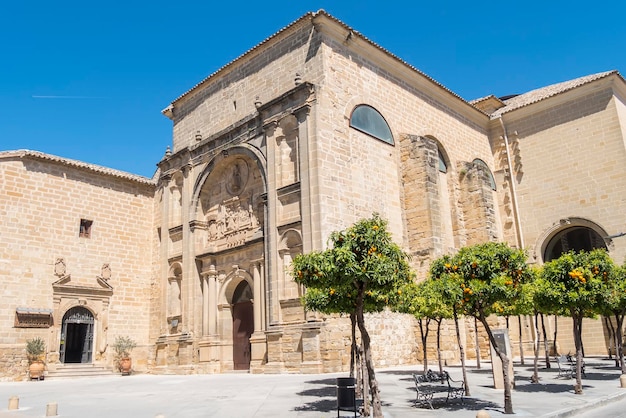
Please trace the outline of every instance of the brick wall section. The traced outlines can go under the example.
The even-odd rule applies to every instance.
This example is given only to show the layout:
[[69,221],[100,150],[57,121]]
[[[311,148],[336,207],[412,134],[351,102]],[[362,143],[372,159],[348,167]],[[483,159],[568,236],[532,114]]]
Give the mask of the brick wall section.
[[[0,278],[3,284],[4,303],[0,306],[0,357],[14,353],[14,346],[24,344],[26,339],[39,336],[46,340],[48,352],[58,351],[59,328],[64,312],[54,318],[55,326],[49,329],[13,328],[16,308],[20,307],[46,309],[53,309],[53,283],[60,279],[55,274],[54,266],[57,258],[64,258],[73,285],[98,287],[96,277],[101,275],[102,264],[109,264],[112,272],[109,283],[114,289],[110,302],[108,321],[108,340],[109,346],[117,335],[131,335],[138,343],[137,355],[139,360],[148,343],[149,306],[152,272],[150,266],[153,254],[151,245],[145,245],[154,241],[153,218],[153,186],[74,167],[61,163],[34,158],[9,158],[0,160],[0,219],[0,232]],[[79,238],[80,219],[93,220],[90,238]],[[0,373],[12,369],[3,367]],[[137,364],[145,363],[145,356]],[[110,349],[102,355],[110,355]]]

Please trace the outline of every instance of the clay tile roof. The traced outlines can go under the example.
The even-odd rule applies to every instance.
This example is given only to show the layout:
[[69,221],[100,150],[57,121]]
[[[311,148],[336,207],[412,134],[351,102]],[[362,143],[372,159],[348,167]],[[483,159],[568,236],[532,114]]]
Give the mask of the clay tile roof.
[[124,179],[148,185],[156,185],[156,176],[151,179],[143,176],[132,174],[122,171],[93,164],[83,162],[76,160],[61,157],[37,151],[29,150],[16,150],[12,151],[4,151],[0,152],[0,160],[13,158],[27,158],[51,161],[72,167],[89,170],[97,173]]
[[514,96],[508,99],[502,101],[507,105],[498,109],[490,115],[493,120],[503,114],[529,105],[549,98],[558,95],[594,81],[616,74],[621,78],[621,76],[617,70],[614,70],[585,76],[571,80],[551,85],[530,91],[526,93]]

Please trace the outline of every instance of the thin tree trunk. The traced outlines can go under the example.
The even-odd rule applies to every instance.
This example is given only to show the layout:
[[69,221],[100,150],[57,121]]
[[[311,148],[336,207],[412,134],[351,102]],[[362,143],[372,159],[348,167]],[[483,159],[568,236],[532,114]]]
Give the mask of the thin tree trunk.
[[[427,340],[429,332],[429,327],[430,319],[429,318],[425,319],[419,319],[418,322],[420,329],[420,333],[422,342],[423,352],[423,359],[424,373],[426,373],[428,369],[427,346]],[[425,321],[425,326],[423,325]]]
[[617,337],[615,338],[617,343],[617,349],[614,354],[619,358],[619,362],[621,370],[622,370],[622,374],[626,373],[626,368],[624,365],[624,349],[622,341],[623,336],[622,335],[622,328],[624,324],[624,310],[620,313],[615,315],[615,320],[617,323]]
[[535,331],[533,337],[534,359],[534,363],[533,374],[531,378],[531,383],[539,383],[538,368],[539,344],[539,338],[537,330],[538,330],[538,314],[536,311],[534,315],[535,323]]
[[350,377],[354,377],[355,373],[355,357],[357,356],[356,331],[356,316],[355,312],[350,313],[351,329],[351,345],[350,368]]
[[367,382],[368,380],[367,375],[367,371],[365,363],[363,360],[364,356],[363,355],[363,347],[359,347],[359,354],[360,359],[359,368],[362,378],[363,385],[362,389],[363,409],[363,416],[369,416],[370,414],[369,388]]
[[366,400],[365,389],[366,384],[363,371],[364,364],[363,359],[363,351],[361,346],[356,347],[356,382],[357,384],[355,394],[358,399],[362,399]]
[[[621,367],[621,361],[618,353],[619,353],[618,349],[619,343],[618,338],[617,331],[614,327],[613,332],[613,345],[615,352],[615,359],[616,367],[619,368]],[[612,324],[611,320],[609,318],[609,322]]]
[[512,403],[511,386],[509,371],[510,360],[506,354],[499,349],[485,317],[481,312],[479,319],[485,328],[491,344],[501,361],[502,365],[502,371],[504,382],[504,414],[514,414]]
[[519,347],[521,366],[525,365],[524,355],[523,346],[523,340],[522,323],[522,319],[521,315],[518,315],[518,320],[519,336],[518,334],[519,340]]
[[479,338],[477,320],[474,316],[475,337],[475,341],[476,361],[476,365],[477,369],[480,369],[481,367],[480,363],[481,355],[479,343]]
[[369,384],[369,388],[371,392],[373,415],[374,418],[383,418],[382,409],[378,384],[376,380],[374,368],[372,360],[369,334],[366,329],[364,322],[363,310],[364,306],[363,299],[365,288],[363,285],[359,290],[356,308],[357,322],[361,335],[363,345],[365,361],[367,370]]
[[456,307],[453,306],[453,313],[455,325],[456,334],[459,347],[462,368],[462,372],[465,389],[465,396],[471,396],[470,392],[470,388],[468,382],[466,370],[464,346],[461,339],[460,335],[460,331],[458,321],[458,316],[456,311]]
[[556,356],[562,354],[558,352],[557,347],[557,343],[558,323],[558,315],[554,315],[554,328],[553,341],[553,345],[555,352]]
[[440,374],[444,373],[443,372],[443,368],[441,352],[441,326],[442,318],[438,318],[440,319],[435,321],[437,321],[437,353],[439,369]]
[[540,314],[541,320],[542,330],[544,345],[545,358],[546,366],[547,369],[550,369],[551,367],[549,356],[549,352],[547,340],[547,334],[545,326],[544,318],[543,314]]
[[[604,324],[608,332],[609,336],[608,341],[609,341],[608,348],[608,359],[611,360],[612,358],[612,350],[615,349],[617,340],[616,339],[615,331],[612,324],[610,317],[606,316],[603,316]],[[618,365],[618,361],[616,358],[616,368]],[[616,355],[617,357],[617,350]]]
[[575,394],[583,394],[581,373],[583,357],[581,331],[582,333],[582,314],[576,313],[572,313],[573,324],[574,338],[576,350],[576,382],[574,388]]

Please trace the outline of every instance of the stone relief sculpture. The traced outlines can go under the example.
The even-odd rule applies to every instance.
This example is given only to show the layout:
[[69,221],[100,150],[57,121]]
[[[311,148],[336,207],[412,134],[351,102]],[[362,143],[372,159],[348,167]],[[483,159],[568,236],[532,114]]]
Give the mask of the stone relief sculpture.
[[64,259],[65,258],[57,258],[55,262],[54,269],[54,274],[59,277],[61,277],[65,276],[66,272],[66,263]]
[[242,158],[238,158],[223,171],[223,176],[220,183],[212,186],[212,190],[220,190],[219,184],[224,184],[225,193],[211,194],[206,202],[207,211],[205,215],[206,229],[206,239],[208,245],[224,245],[229,248],[243,244],[250,232],[254,232],[259,227],[260,223],[257,212],[254,208],[258,205],[251,190],[245,190],[250,180],[250,170],[246,161]]
[[246,185],[248,180],[249,170],[248,166],[245,160],[240,158],[236,159],[229,169],[226,179],[226,189],[228,193],[232,196],[238,196],[244,189]]

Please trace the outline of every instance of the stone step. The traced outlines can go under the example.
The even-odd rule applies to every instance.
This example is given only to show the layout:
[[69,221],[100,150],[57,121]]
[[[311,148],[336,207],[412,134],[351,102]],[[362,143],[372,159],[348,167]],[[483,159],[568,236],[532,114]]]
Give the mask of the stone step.
[[119,374],[112,371],[112,370],[105,367],[91,364],[65,364],[61,365],[57,365],[51,370],[49,369],[46,374],[46,379],[65,379],[89,377],[111,376]]

